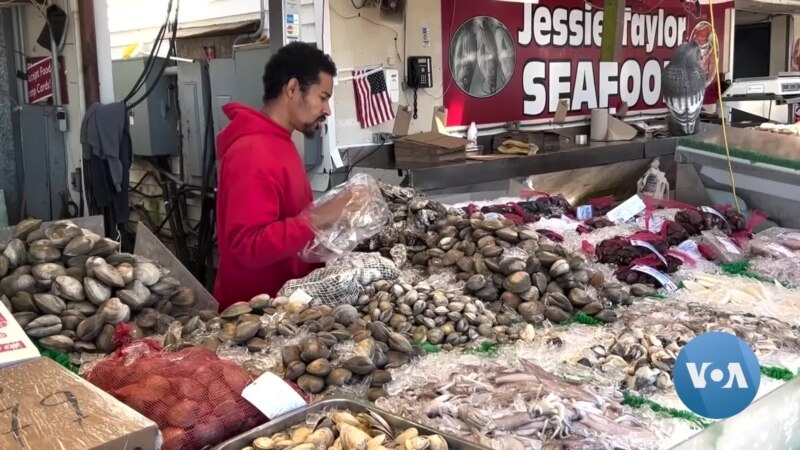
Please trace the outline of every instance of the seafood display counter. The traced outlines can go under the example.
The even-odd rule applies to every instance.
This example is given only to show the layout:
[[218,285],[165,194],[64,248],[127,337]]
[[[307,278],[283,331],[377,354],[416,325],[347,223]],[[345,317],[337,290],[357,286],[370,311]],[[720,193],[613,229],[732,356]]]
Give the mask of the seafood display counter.
[[800,187],[800,140],[795,131],[791,134],[772,133],[765,129],[743,128],[730,128],[726,129],[730,158],[729,168],[721,126],[714,124],[700,124],[700,133],[679,139],[676,151],[676,160],[679,165],[679,178],[676,186],[678,198],[695,202],[698,187],[703,187],[730,191],[731,184],[729,170],[733,170],[738,196],[751,206],[765,211],[776,223],[791,227],[800,227],[800,201]]
[[[155,243],[135,246],[137,254],[121,254],[114,243],[73,222],[43,223],[29,219],[15,226],[0,247],[0,317],[36,343],[43,354],[73,371],[151,431],[159,430],[162,449],[274,450],[605,449],[792,448],[798,440],[798,375],[800,366],[800,230],[772,227],[756,233],[761,216],[723,205],[695,205],[651,198],[595,198],[578,205],[555,193],[459,205],[440,204],[416,189],[381,183],[361,173],[356,181],[362,201],[348,205],[332,233],[320,232],[310,245],[324,264],[303,278],[288,281],[279,292],[256,295],[216,310],[175,262],[157,256],[165,250]],[[675,392],[676,361],[689,341],[713,330],[737,335],[752,348],[760,365],[757,400],[738,415],[722,422],[701,417],[686,407]],[[47,450],[67,441],[54,430],[54,440],[38,439]],[[51,407],[77,408],[67,395]],[[28,405],[40,403],[39,393],[24,393]],[[26,363],[11,364],[18,377]],[[742,438],[744,429],[764,436]],[[0,380],[7,373],[0,353]]]
[[639,137],[630,141],[610,142],[591,141],[586,144],[569,143],[551,151],[540,150],[537,154],[506,159],[484,160],[480,161],[472,160],[444,163],[427,163],[397,162],[392,159],[390,150],[365,159],[357,165],[364,168],[403,172],[405,178],[404,185],[422,191],[427,191],[485,183],[515,178],[625,162],[673,155],[677,139],[673,138],[656,139],[645,137]]

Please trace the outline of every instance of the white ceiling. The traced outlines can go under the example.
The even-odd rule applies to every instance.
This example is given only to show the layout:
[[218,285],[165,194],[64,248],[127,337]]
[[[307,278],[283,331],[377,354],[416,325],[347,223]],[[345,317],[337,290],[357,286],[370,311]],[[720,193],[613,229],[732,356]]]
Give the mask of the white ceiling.
[[735,0],[735,7],[737,11],[747,11],[766,14],[768,15],[783,14],[800,14],[800,0]]

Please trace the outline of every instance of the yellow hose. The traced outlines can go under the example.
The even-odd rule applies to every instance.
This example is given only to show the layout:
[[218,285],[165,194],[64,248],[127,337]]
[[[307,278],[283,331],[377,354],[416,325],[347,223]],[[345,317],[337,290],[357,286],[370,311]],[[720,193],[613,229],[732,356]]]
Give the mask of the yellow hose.
[[719,61],[717,45],[717,37],[714,18],[713,0],[709,0],[709,11],[711,19],[712,37],[712,46],[715,65],[715,75],[718,92],[718,99],[721,115],[720,113],[724,145],[726,154],[730,179],[734,201],[737,212],[741,213],[736,192],[736,187],[729,148],[726,129],[726,120],[721,87]]

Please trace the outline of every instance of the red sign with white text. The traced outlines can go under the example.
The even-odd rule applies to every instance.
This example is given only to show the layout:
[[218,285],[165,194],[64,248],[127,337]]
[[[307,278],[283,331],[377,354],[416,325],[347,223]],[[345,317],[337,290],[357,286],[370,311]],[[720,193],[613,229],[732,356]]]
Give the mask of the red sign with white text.
[[665,0],[661,3],[635,2],[625,11],[622,33],[622,47],[619,62],[600,62],[603,15],[602,1],[586,2],[579,0],[541,0],[537,3],[522,3],[493,0],[442,0],[442,17],[444,105],[448,110],[448,126],[463,126],[471,123],[484,124],[550,119],[554,116],[560,100],[569,100],[569,116],[582,116],[597,108],[617,108],[625,101],[631,111],[664,112],[661,90],[661,71],[681,43],[691,39],[700,45],[707,76],[706,104],[715,102],[717,92],[711,93],[715,74],[712,44],[716,39],[719,53],[726,48],[724,43],[725,11],[733,7],[733,1],[714,3],[715,38],[712,32],[708,5],[676,0]]
[[[52,67],[52,57],[26,57],[27,69],[27,81],[28,103],[33,104],[39,103],[52,98],[53,94]],[[63,104],[68,104],[66,73],[63,56],[58,57],[61,92],[61,100]]]

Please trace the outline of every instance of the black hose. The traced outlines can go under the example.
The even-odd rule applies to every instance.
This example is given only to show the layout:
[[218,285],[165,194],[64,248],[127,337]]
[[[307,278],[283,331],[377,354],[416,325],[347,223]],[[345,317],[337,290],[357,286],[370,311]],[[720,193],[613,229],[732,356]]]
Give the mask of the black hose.
[[128,110],[133,109],[148,97],[156,87],[166,68],[175,49],[175,44],[177,32],[180,0],[176,0],[175,15],[175,19],[172,23],[172,36],[170,40],[170,44],[167,56],[164,61],[158,74],[155,78],[153,82],[142,96],[142,97],[127,107]]
[[129,93],[125,97],[122,102],[127,103],[141,88],[146,82],[147,78],[152,71],[156,55],[160,49],[161,43],[169,23],[169,20],[172,9],[172,0],[169,0],[167,10],[167,14],[164,22],[160,28],[153,46],[148,57],[145,67]]

